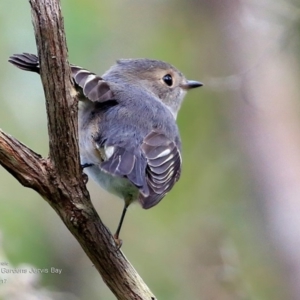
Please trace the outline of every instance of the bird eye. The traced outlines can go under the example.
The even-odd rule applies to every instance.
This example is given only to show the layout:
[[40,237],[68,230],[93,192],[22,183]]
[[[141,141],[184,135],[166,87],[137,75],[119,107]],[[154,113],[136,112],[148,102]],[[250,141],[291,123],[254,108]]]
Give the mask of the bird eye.
[[172,86],[173,82],[172,76],[170,74],[166,74],[163,78],[163,82],[164,81],[166,85],[171,86]]

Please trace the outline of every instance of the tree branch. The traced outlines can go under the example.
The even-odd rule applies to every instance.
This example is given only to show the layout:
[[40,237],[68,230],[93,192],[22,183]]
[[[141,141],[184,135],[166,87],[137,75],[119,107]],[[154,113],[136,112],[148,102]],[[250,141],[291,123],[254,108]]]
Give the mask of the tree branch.
[[[30,0],[32,11],[32,19],[34,27],[39,59],[40,59],[41,77],[43,85],[46,101],[48,120],[50,158],[59,174],[67,180],[70,173],[79,178],[80,174],[80,169],[77,133],[78,128],[77,115],[77,101],[71,79],[71,73],[67,57],[67,48],[63,24],[60,7],[58,1],[46,1]],[[62,147],[62,141],[68,147]]]
[[58,0],[29,0],[32,11],[32,16],[41,68],[41,76],[45,94],[48,119],[49,147],[49,158],[45,159],[12,137],[0,130],[0,164],[9,172],[23,185],[37,191],[55,210],[68,228],[78,241],[97,269],[105,282],[118,299],[126,300],[137,299],[144,299],[155,300],[155,297],[119,249],[117,250],[113,237],[101,221],[90,200],[89,194],[84,183],[80,163],[78,147],[77,110],[77,101],[72,84],[69,65],[67,61],[67,50],[63,24],[60,7]]
[[[18,180],[22,185],[38,190],[43,184],[43,182],[47,181],[46,170],[46,160],[36,153],[15,139],[11,136],[6,134],[0,128],[0,164]],[[40,189],[39,193],[41,194],[45,194]]]

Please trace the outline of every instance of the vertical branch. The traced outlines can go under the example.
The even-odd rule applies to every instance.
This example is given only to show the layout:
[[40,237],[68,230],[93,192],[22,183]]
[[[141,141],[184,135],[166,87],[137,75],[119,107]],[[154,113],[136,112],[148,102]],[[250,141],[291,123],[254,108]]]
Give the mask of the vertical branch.
[[75,95],[75,91],[72,85],[70,69],[67,57],[67,49],[62,16],[59,1],[39,0],[30,0],[32,11],[32,17],[38,51],[38,55],[40,59],[41,75],[46,101],[46,106],[48,114],[48,126],[50,149],[50,158],[59,174],[66,179],[70,178],[69,174],[76,174],[78,179],[81,175],[79,159],[78,140],[77,101]]

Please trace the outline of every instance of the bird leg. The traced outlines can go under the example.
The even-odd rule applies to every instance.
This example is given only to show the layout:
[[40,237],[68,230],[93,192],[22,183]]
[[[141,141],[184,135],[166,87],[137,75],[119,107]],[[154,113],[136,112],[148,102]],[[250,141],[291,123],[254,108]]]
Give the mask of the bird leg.
[[123,241],[120,239],[119,238],[120,231],[124,220],[125,214],[126,216],[127,209],[129,205],[125,200],[125,204],[122,212],[121,218],[119,222],[118,227],[115,234],[114,235],[114,239],[117,246],[117,249],[120,249],[122,245]]
[[86,164],[82,164],[81,167],[83,169],[90,167],[94,165],[93,163],[84,163]]

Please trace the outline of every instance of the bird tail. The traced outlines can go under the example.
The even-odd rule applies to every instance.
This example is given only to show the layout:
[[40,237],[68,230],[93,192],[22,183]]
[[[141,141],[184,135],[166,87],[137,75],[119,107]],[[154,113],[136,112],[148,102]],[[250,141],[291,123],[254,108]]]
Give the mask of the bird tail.
[[15,54],[10,57],[8,61],[17,67],[23,70],[28,71],[35,72],[39,74],[40,72],[39,58],[36,55],[27,53],[22,53],[24,54]]
[[[93,102],[103,102],[114,99],[114,97],[109,84],[99,76],[98,76],[93,73],[78,66],[70,65],[72,73],[72,75],[75,85],[81,88],[83,96]],[[21,54],[15,54],[10,57],[8,61],[17,67],[23,70],[28,71],[35,72],[40,74],[40,68],[39,59],[37,55],[26,53]]]

